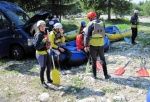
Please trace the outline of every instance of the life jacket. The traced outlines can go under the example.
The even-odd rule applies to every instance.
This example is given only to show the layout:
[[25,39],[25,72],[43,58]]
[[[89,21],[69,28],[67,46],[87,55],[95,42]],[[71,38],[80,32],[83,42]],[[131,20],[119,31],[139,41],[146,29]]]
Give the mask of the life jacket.
[[132,16],[132,20],[136,21],[131,23],[131,28],[138,28],[139,21],[138,17],[134,16]]
[[[46,42],[49,42],[48,35],[44,35],[44,38],[46,38]],[[49,49],[50,49],[50,45],[46,45],[46,48]]]
[[[42,54],[43,55],[47,54],[49,47],[48,49],[46,45],[45,47],[45,45],[41,40],[40,44],[41,43],[38,47],[36,41],[38,40],[36,39],[40,39],[35,37],[39,34],[41,33],[37,32],[34,36],[34,39],[33,44],[36,50],[37,55],[38,54]],[[43,35],[42,39],[45,38],[45,35]],[[46,41],[48,41],[47,38]]]
[[104,27],[99,24],[101,23],[93,22],[94,31],[93,29],[92,34],[92,36],[90,37],[95,38],[99,38],[100,37],[101,38],[105,36],[105,32]]
[[104,27],[99,24],[101,23],[93,22],[93,26],[94,28],[92,32],[92,34],[90,38],[90,45],[95,46],[103,46],[104,44],[104,40],[105,32]]

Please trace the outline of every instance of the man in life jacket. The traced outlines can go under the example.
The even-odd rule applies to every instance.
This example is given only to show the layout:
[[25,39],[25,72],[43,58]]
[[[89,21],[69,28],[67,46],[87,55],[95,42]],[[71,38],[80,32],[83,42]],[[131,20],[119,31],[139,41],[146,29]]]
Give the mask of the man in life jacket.
[[49,22],[45,25],[47,26],[49,31],[52,31],[53,27],[54,29],[54,25],[55,23],[59,23],[59,21],[57,19],[56,20],[52,14],[49,14],[48,16]]
[[[65,65],[68,64],[69,61],[71,56],[71,53],[68,49],[64,48],[65,44],[64,46],[65,42],[65,36],[64,38],[63,32],[64,32],[62,28],[63,27],[61,23],[56,23],[55,25],[54,23],[54,27],[53,29],[48,36],[50,40],[52,49],[57,56],[57,60],[60,68],[62,69],[60,70],[67,69],[71,69]],[[63,62],[61,55],[62,53],[66,54],[66,57]],[[64,75],[67,74],[63,71],[60,72]]]
[[138,10],[134,10],[134,14],[131,18],[130,20],[132,32],[132,38],[131,36],[132,40],[132,44],[134,45],[137,44],[135,41],[136,36],[137,38],[138,26],[139,22],[138,15],[139,11]]
[[[87,25],[85,32],[84,38],[84,42],[85,50],[86,52],[90,51],[89,52],[92,58],[92,63],[93,75],[94,79],[97,79],[96,72],[96,67],[97,55],[99,56],[102,61],[103,72],[106,80],[107,79],[108,79],[112,76],[108,75],[107,70],[107,69],[104,53],[104,49],[103,44],[104,46],[104,41],[105,31],[103,26],[101,26],[99,20],[96,19],[97,16],[95,12],[91,11],[93,12],[89,12],[87,15],[87,17],[90,21]],[[89,50],[88,51],[88,46],[89,46]]]

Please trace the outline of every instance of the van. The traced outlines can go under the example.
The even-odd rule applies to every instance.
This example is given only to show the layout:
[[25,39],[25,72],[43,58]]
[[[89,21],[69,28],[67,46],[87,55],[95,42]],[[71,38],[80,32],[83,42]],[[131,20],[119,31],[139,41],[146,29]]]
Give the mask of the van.
[[10,56],[15,59],[17,60],[21,60],[22,59],[29,54],[33,53],[34,55],[35,50],[33,46],[33,39],[35,31],[31,31],[32,26],[39,20],[45,20],[49,14],[48,12],[41,12],[36,14],[30,18],[24,10],[20,7],[10,2],[2,1],[0,1],[0,58],[6,56]]

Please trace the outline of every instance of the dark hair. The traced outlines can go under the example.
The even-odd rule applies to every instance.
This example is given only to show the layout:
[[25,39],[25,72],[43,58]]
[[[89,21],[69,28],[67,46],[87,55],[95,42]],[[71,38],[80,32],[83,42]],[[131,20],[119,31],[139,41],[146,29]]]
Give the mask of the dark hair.
[[54,17],[51,13],[48,15],[48,19],[52,19]]

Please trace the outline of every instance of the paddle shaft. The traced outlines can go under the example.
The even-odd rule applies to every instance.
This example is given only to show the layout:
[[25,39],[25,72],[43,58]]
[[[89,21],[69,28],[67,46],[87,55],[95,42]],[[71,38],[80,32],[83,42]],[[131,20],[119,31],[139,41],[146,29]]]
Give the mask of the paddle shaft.
[[[54,69],[55,69],[55,66],[54,59],[53,55],[51,55],[52,59],[52,61]],[[47,29],[47,37],[49,33],[49,32]],[[51,52],[52,48],[50,45],[50,50]],[[50,41],[48,36],[48,38],[49,43]]]
[[127,62],[123,68],[125,68],[131,61],[131,60]]

